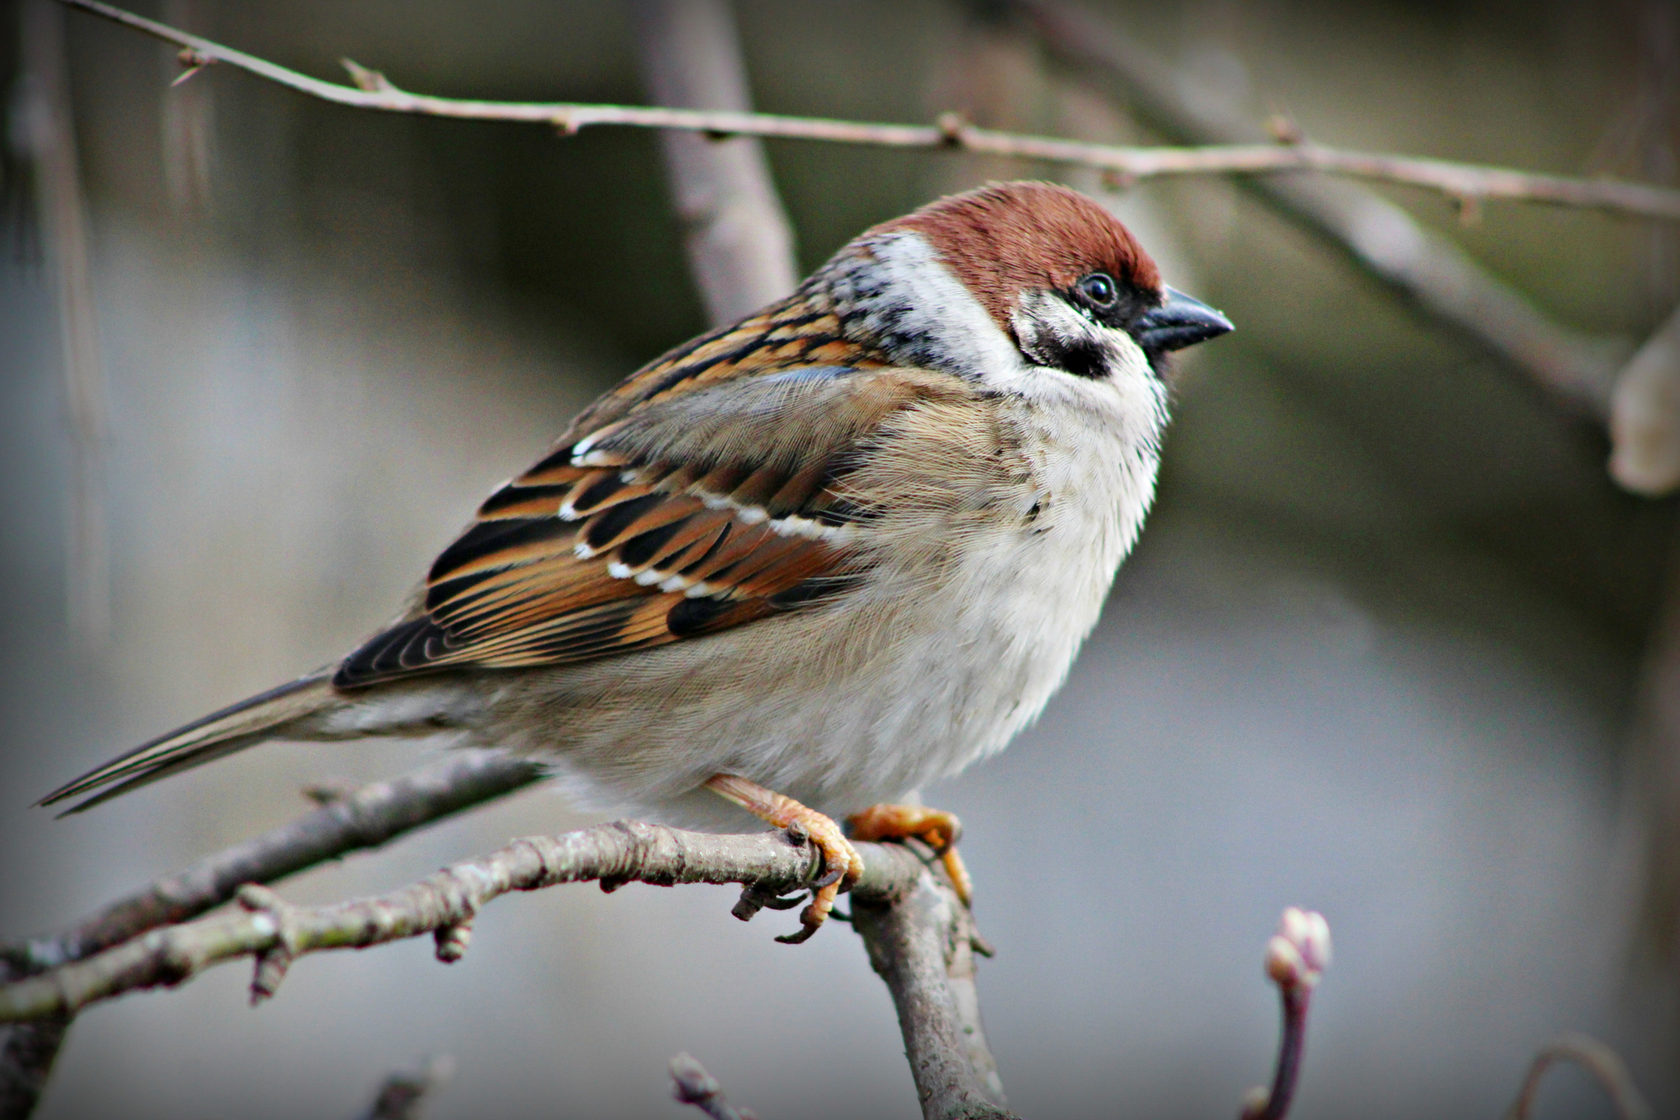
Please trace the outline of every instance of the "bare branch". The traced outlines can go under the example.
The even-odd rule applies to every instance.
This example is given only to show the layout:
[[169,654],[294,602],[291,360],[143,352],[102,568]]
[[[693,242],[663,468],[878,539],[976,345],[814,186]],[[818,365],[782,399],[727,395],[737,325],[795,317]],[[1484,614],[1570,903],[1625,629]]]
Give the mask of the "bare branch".
[[1282,1120],[1287,1116],[1297,1084],[1304,1050],[1305,1031],[1311,993],[1329,964],[1331,951],[1329,928],[1321,914],[1292,907],[1285,909],[1277,933],[1268,941],[1264,963],[1268,978],[1278,987],[1282,1011],[1282,1031],[1271,1087],[1258,1087],[1250,1092],[1241,1113],[1241,1120]]
[[1002,1084],[982,1028],[974,979],[974,952],[977,939],[970,914],[948,889],[923,875],[910,892],[888,907],[854,891],[852,922],[867,944],[872,967],[885,981],[893,997],[925,1120],[1008,1120],[1015,1115],[1007,1110]]
[[[797,283],[792,232],[776,192],[761,142],[748,136],[713,142],[695,133],[667,131],[660,136],[677,213],[684,227],[689,259],[710,323],[719,324],[736,320],[792,290]],[[644,79],[653,100],[678,106],[746,110],[750,104],[744,64],[731,10],[723,0],[641,0],[633,6]]]
[[1505,1114],[1504,1120],[1528,1120],[1532,1116],[1540,1082],[1551,1067],[1561,1062],[1573,1062],[1581,1066],[1602,1086],[1609,1097],[1619,1120],[1650,1120],[1653,1114],[1650,1106],[1639,1091],[1621,1058],[1605,1044],[1584,1035],[1573,1034],[1564,1036],[1547,1045],[1534,1058],[1516,1098]]
[[[1337,250],[1357,268],[1386,285],[1414,307],[1523,374],[1565,406],[1602,421],[1607,416],[1614,366],[1626,349],[1619,344],[1579,334],[1551,320],[1514,289],[1488,272],[1455,243],[1417,223],[1401,207],[1353,184],[1257,177],[1235,180],[1277,212]],[[1058,0],[1010,0],[1010,7],[1022,16],[1057,59],[1123,89],[1128,107],[1151,128],[1183,144],[1234,144],[1250,138],[1255,130],[1249,116],[1204,86],[1188,90],[1171,68],[1115,29]],[[1491,197],[1474,191],[1463,195],[1446,192],[1460,198]]]
[[1638,351],[1617,376],[1611,399],[1610,430],[1612,439],[1611,474],[1625,489],[1649,496],[1661,496],[1680,488],[1680,307],[1676,308]]
[[323,81],[93,0],[59,0],[190,51],[190,66],[225,63],[323,100],[356,107],[441,117],[547,124],[569,135],[587,127],[612,126],[681,130],[717,137],[754,136],[836,142],[904,149],[956,149],[1005,157],[1096,167],[1127,181],[1174,175],[1235,175],[1311,171],[1414,185],[1446,193],[1454,198],[1507,199],[1549,203],[1680,222],[1680,190],[1639,183],[1543,175],[1439,160],[1350,151],[1311,144],[1241,144],[1186,148],[1143,148],[1097,144],[994,131],[971,126],[952,113],[930,126],[860,122],[759,113],[595,104],[506,102],[450,98],[410,93],[387,83],[367,89]]
[[[719,836],[627,820],[555,836],[521,839],[487,856],[458,862],[417,883],[383,895],[314,908],[288,905],[267,889],[248,884],[237,892],[242,909],[154,931],[81,961],[69,962],[47,973],[0,986],[0,1023],[73,1013],[90,1004],[139,989],[178,985],[219,962],[250,956],[258,962],[251,993],[255,1002],[271,995],[293,961],[312,952],[370,946],[432,933],[440,959],[451,961],[464,952],[473,919],[485,904],[511,891],[533,890],[565,883],[597,880],[610,889],[630,880],[665,886],[683,883],[740,883],[760,893],[786,894],[806,888],[821,874],[821,860],[814,846],[776,833]],[[868,864],[853,893],[858,900],[886,903],[910,892],[923,870],[913,853],[895,845],[858,845]]]
[[542,769],[530,762],[493,751],[458,754],[398,779],[376,783],[336,799],[288,823],[155,882],[99,911],[70,929],[0,950],[20,971],[31,973],[82,959],[155,928],[189,919],[227,901],[246,883],[268,883],[348,853],[378,847],[397,836],[539,781]]

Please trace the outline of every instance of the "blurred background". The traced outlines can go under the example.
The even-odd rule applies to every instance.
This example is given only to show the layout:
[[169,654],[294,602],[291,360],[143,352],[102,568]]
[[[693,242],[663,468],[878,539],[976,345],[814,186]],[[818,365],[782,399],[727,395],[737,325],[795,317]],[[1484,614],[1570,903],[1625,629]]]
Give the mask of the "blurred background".
[[[990,178],[1047,176],[1103,194],[1183,288],[1228,312],[1238,332],[1186,357],[1156,511],[1066,689],[1006,754],[926,793],[963,818],[980,928],[1000,951],[979,974],[985,1017],[1012,1106],[1029,1117],[1230,1115],[1271,1066],[1276,1013],[1259,954],[1284,905],[1322,909],[1335,932],[1336,961],[1317,998],[1297,1116],[1495,1116],[1507,1104],[1534,1050],[1560,1031],[1585,1030],[1617,1048],[1662,1116],[1680,1111],[1680,1044],[1661,835],[1680,789],[1662,721],[1680,652],[1677,500],[1625,493],[1606,475],[1607,437],[1511,366],[1434,321],[1232,182],[1150,180],[1116,194],[1088,172],[964,156],[778,141],[764,149],[806,270],[867,225]],[[74,141],[80,200],[65,197],[27,142],[54,59],[26,57],[19,19],[0,20],[11,105],[0,288],[0,613],[0,938],[52,931],[137,885],[299,814],[305,784],[395,776],[427,759],[425,747],[270,745],[61,822],[28,802],[136,741],[341,655],[383,622],[485,493],[536,458],[580,406],[641,363],[706,326],[655,134],[419,119],[334,107],[218,66],[173,89],[175,52],[125,29],[54,8]],[[730,890],[632,888],[519,895],[486,910],[464,962],[438,966],[428,941],[303,960],[268,1005],[247,1008],[245,965],[89,1010],[72,1029],[40,1117],[353,1116],[389,1071],[448,1053],[457,1069],[432,1117],[675,1117],[664,1064],[686,1048],[764,1118],[919,1115],[888,995],[843,926],[795,950],[772,943],[788,914],[735,922]],[[1220,100],[1253,127],[1280,113],[1322,142],[1551,171],[1674,180],[1679,142],[1671,4],[1194,1],[1084,8],[1167,68],[1184,97]],[[1163,138],[1131,89],[1068,66],[1000,3],[742,1],[734,7],[753,104],[768,111],[918,123],[952,108],[985,125],[1140,144]],[[138,11],[335,81],[344,55],[417,92],[524,100],[647,102],[633,14],[617,4],[438,0],[169,0]],[[1670,314],[1678,296],[1674,226],[1496,201],[1468,217],[1420,190],[1370,188],[1464,250],[1613,366]],[[390,888],[513,836],[590,823],[557,794],[539,788],[281,885],[285,898],[321,902]],[[86,217],[81,374],[67,378],[60,251],[70,211]],[[1573,1069],[1547,1081],[1541,1116],[1611,1116],[1605,1097]]]

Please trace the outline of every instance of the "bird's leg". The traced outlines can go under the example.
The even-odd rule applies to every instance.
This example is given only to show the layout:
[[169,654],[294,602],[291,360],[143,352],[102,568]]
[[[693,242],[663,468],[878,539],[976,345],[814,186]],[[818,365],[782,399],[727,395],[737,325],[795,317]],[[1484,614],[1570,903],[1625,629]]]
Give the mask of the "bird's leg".
[[955,847],[961,832],[961,823],[952,813],[915,805],[885,803],[875,805],[847,818],[853,840],[864,841],[900,840],[913,837],[930,845],[938,855],[957,895],[966,906],[972,900],[972,881]]
[[812,901],[801,914],[802,929],[797,933],[776,938],[785,943],[799,943],[809,938],[826,920],[840,891],[850,889],[864,869],[861,859],[835,820],[795,800],[737,775],[721,773],[711,776],[704,785],[774,827],[803,833],[818,849],[823,858],[824,875],[813,884]]

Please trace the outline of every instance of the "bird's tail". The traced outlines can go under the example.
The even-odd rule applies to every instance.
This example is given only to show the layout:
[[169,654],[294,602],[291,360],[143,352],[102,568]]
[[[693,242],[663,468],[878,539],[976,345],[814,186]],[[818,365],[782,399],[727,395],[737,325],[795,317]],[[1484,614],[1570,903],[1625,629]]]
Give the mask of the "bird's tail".
[[286,734],[289,727],[340,703],[328,669],[279,686],[212,713],[139,746],[77,778],[42,798],[38,805],[48,805],[94,793],[65,810],[65,815],[79,812],[151,782]]

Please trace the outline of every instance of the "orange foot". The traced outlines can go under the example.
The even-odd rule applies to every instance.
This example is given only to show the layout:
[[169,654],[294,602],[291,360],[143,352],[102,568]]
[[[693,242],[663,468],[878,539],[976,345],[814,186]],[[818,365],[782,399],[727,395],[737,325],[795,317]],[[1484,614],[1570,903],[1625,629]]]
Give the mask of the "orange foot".
[[972,881],[955,847],[962,827],[956,816],[948,812],[914,805],[878,804],[848,818],[853,839],[860,841],[899,840],[914,837],[930,845],[940,857],[943,866],[960,900],[968,906],[972,899]]
[[703,784],[776,828],[802,831],[816,845],[822,856],[825,874],[813,884],[812,900],[801,914],[802,929],[798,933],[777,937],[778,941],[793,944],[807,940],[826,920],[840,891],[850,889],[864,870],[861,858],[833,819],[794,800],[737,775],[717,773]]

